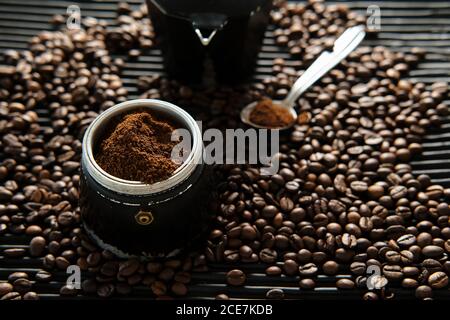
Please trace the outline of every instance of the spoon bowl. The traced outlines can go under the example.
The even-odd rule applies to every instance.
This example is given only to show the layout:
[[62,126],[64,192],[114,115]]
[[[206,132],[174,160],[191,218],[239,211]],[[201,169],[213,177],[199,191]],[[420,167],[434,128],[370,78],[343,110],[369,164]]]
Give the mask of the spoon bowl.
[[297,117],[297,113],[294,108],[297,100],[302,94],[324,75],[352,52],[359,44],[365,36],[365,28],[362,24],[347,29],[334,43],[333,51],[324,51],[319,56],[299,78],[295,82],[285,99],[276,101],[274,99],[273,103],[278,105],[283,108],[287,109],[293,117],[292,123],[282,127],[271,127],[251,122],[250,117],[251,113],[254,109],[258,102],[252,102],[242,109],[240,116],[243,123],[257,128],[261,128],[285,130],[293,126]]
[[[250,119],[250,115],[258,103],[258,101],[254,101],[249,104],[242,109],[240,115],[241,121],[246,124],[260,129],[276,129],[283,130],[291,128],[294,125],[298,115],[295,109],[293,108],[288,108],[289,111],[293,118],[293,121],[289,124],[285,126],[281,127],[269,127],[255,123],[253,123]],[[273,100],[272,103],[278,105],[283,106],[283,101],[281,100]]]

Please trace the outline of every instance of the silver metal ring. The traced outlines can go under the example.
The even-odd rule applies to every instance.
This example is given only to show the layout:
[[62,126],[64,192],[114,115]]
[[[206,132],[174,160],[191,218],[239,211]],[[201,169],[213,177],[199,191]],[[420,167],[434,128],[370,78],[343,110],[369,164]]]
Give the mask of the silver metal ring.
[[[161,192],[172,188],[188,178],[193,172],[198,164],[202,162],[203,144],[200,129],[196,122],[186,111],[175,105],[168,102],[154,99],[137,99],[124,102],[116,105],[108,109],[99,115],[90,125],[87,129],[84,136],[82,146],[82,161],[83,165],[92,178],[106,188],[119,193],[133,195],[147,195]],[[192,148],[189,155],[182,165],[178,167],[172,176],[165,180],[151,184],[146,184],[139,181],[134,181],[126,180],[113,176],[102,169],[95,160],[93,152],[94,144],[99,137],[100,133],[111,120],[120,114],[132,111],[134,109],[146,109],[155,111],[168,117],[179,123],[185,128],[190,131],[192,140]]]

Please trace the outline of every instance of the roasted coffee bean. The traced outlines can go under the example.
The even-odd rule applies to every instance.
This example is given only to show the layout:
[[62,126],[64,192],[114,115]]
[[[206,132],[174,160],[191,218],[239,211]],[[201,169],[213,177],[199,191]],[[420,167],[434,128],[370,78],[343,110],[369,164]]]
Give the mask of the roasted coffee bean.
[[59,214],[57,220],[60,225],[64,227],[70,226],[74,221],[74,215],[72,212],[66,211]]
[[139,269],[140,265],[139,261],[136,259],[131,259],[124,262],[120,263],[118,272],[120,276],[127,277],[128,277],[135,273]]
[[368,292],[364,294],[363,299],[364,300],[372,301],[373,300],[377,300],[379,299],[377,294],[373,292]]
[[365,263],[361,262],[353,262],[350,266],[350,270],[353,274],[357,275],[361,275],[365,273],[366,269],[366,267]]
[[300,280],[299,283],[300,288],[305,289],[313,289],[315,287],[315,283],[313,279],[305,278],[304,278]]
[[257,237],[257,233],[255,229],[251,226],[244,226],[241,231],[241,236],[243,240],[253,240]]
[[119,263],[116,261],[107,261],[101,266],[100,271],[103,276],[110,277],[114,277],[118,273]]
[[115,292],[115,288],[113,284],[102,284],[98,286],[97,291],[97,295],[102,298],[106,298],[111,297],[114,293]]
[[266,248],[266,249],[261,250],[261,251],[259,255],[260,260],[265,263],[273,263],[276,261],[277,257],[277,252],[274,250]]
[[22,298],[24,299],[22,300],[39,300],[39,295],[35,292],[30,292],[32,291],[25,293]]
[[36,225],[31,225],[26,228],[25,232],[27,235],[34,236],[41,235],[42,233],[42,228],[40,226]]
[[191,277],[190,273],[181,271],[177,273],[176,273],[174,277],[174,280],[181,283],[186,284],[190,283]]
[[167,267],[174,269],[176,269],[180,267],[182,263],[180,260],[167,260],[169,261],[165,261],[164,265]]
[[387,251],[385,255],[386,260],[390,263],[400,263],[401,259],[401,254],[398,252],[391,250],[389,251]]
[[241,257],[242,258],[250,258],[253,253],[253,251],[249,246],[245,245],[244,245],[239,248],[239,254]]
[[338,235],[342,233],[342,226],[337,223],[329,223],[326,227],[328,232],[329,232],[333,235]]
[[8,277],[8,281],[11,283],[18,279],[28,279],[29,277],[27,273],[23,272],[12,272]]
[[304,277],[310,277],[315,275],[318,271],[318,270],[317,266],[313,263],[308,263],[299,267],[298,270],[301,276]]
[[441,263],[438,261],[434,259],[426,259],[421,263],[422,267],[426,268],[429,272],[434,272],[441,271],[443,267]]
[[97,266],[100,262],[102,258],[101,253],[99,252],[91,252],[87,257],[87,264],[92,267],[95,266]]
[[282,274],[282,269],[277,266],[271,266],[266,269],[266,274],[270,276],[277,276]]
[[44,252],[46,244],[46,240],[42,237],[41,236],[37,236],[32,239],[30,243],[30,255],[34,257],[41,256]]
[[337,262],[346,263],[350,262],[354,255],[354,253],[352,250],[348,250],[343,248],[340,248],[335,251],[335,257],[337,261]]
[[366,276],[357,276],[355,280],[355,284],[357,288],[365,288],[367,287],[368,279]]
[[50,282],[53,276],[51,273],[44,270],[39,270],[36,274],[35,276],[35,280],[39,282]]
[[418,246],[423,248],[424,247],[431,244],[432,242],[432,237],[429,233],[423,232],[417,236],[417,244]]
[[22,248],[7,248],[9,249],[5,249],[3,252],[6,257],[13,258],[20,258],[24,256],[26,252],[26,250]]
[[419,273],[419,269],[416,267],[408,266],[404,266],[406,267],[403,267],[402,271],[404,275],[404,276],[409,277],[414,277],[418,275]]
[[436,258],[434,257],[439,257],[443,254],[444,250],[444,249],[438,246],[434,245],[426,245],[422,250],[422,254],[427,257]]
[[420,283],[426,283],[431,273],[431,272],[426,269],[422,269],[422,270],[418,276],[417,279]]
[[271,219],[278,213],[278,209],[275,206],[271,205],[267,205],[269,206],[264,207],[262,211],[262,216],[267,219]]
[[447,286],[449,282],[448,276],[443,272],[439,271],[439,272],[432,273],[428,278],[428,283],[432,288],[439,289],[446,287],[448,287]]
[[63,285],[65,286],[61,287],[59,292],[61,296],[76,296],[78,292],[76,288],[73,286],[67,285]]
[[162,296],[166,294],[167,290],[167,288],[163,281],[156,281],[152,283],[151,288],[152,291],[154,295],[158,296]]
[[275,289],[269,289],[271,290],[267,291],[266,296],[267,299],[273,299],[280,300],[284,298],[284,291],[281,289],[273,288]]
[[342,193],[344,193],[346,192],[347,186],[345,180],[345,176],[343,175],[339,174],[335,176],[334,182],[334,186],[336,190]]
[[97,292],[97,284],[95,280],[93,279],[87,279],[82,282],[81,287],[84,293],[88,294],[92,294]]
[[234,269],[230,271],[226,274],[227,283],[233,286],[241,286],[245,283],[246,279],[245,273],[238,269]]
[[323,272],[327,275],[334,275],[338,273],[339,269],[339,265],[334,261],[330,260],[330,261],[325,262],[322,267]]
[[[126,277],[128,285],[133,286],[135,286],[141,283],[142,279],[142,276],[139,274],[135,273],[127,278]],[[118,277],[120,277],[119,275]]]
[[384,195],[384,188],[380,185],[372,185],[368,187],[368,194],[370,198],[374,199],[378,199],[382,196]]
[[390,191],[390,197],[391,195],[392,199],[397,200],[403,198],[407,195],[407,188],[404,186],[394,186]]
[[171,287],[171,290],[175,295],[180,296],[184,296],[187,294],[188,290],[185,284],[184,284],[180,282],[174,282]]
[[401,247],[409,247],[414,244],[416,243],[416,238],[414,235],[410,234],[406,234],[406,235],[401,236],[396,240],[398,245]]
[[361,217],[359,221],[359,227],[360,227],[362,231],[369,232],[373,229],[373,223],[370,217]]
[[342,289],[353,289],[355,286],[355,284],[352,280],[348,279],[339,279],[336,283],[337,288]]
[[368,186],[366,182],[362,181],[353,181],[350,185],[351,189],[354,191],[358,193],[362,193],[367,191],[368,190]]
[[174,269],[170,268],[165,268],[158,274],[158,278],[162,280],[167,282],[168,281],[172,280],[174,277],[175,273]]
[[407,288],[417,288],[419,284],[417,281],[417,280],[410,278],[404,278],[402,281],[402,287]]
[[55,260],[55,264],[58,269],[65,270],[69,267],[70,263],[66,258],[62,257],[57,257]]
[[450,261],[446,261],[443,265],[443,269],[448,275],[450,272]]
[[357,239],[354,235],[346,233],[345,232],[342,236],[341,241],[342,241],[342,245],[347,248],[352,248],[356,247],[357,243]]
[[218,300],[229,300],[229,299],[228,295],[224,294],[220,294],[216,295],[215,299]]
[[21,300],[22,298],[20,293],[18,292],[13,291],[3,295],[0,299],[1,300]]
[[230,262],[237,262],[239,259],[239,252],[236,250],[226,250],[225,249],[224,254],[225,261]]
[[346,205],[341,202],[337,200],[333,199],[328,203],[329,210],[330,209],[333,213],[338,214],[339,214],[345,211],[346,209]]
[[292,276],[298,273],[298,263],[293,260],[286,260],[283,265],[283,269],[286,275]]
[[448,238],[444,244],[445,251],[448,253],[450,253],[450,238],[449,240]]
[[433,294],[432,295],[432,291],[431,287],[424,285],[422,285],[416,288],[415,294],[417,298],[422,299],[431,298]]
[[146,266],[146,269],[149,273],[156,274],[162,271],[163,267],[164,266],[160,263],[156,262],[148,262]]
[[383,272],[384,276],[390,280],[400,280],[403,276],[402,269],[400,266],[396,265],[385,265],[382,270],[383,270]]
[[400,260],[403,265],[407,265],[411,264],[414,260],[414,254],[410,251],[406,250],[402,250],[400,253]]
[[0,297],[5,295],[13,291],[13,287],[10,283],[4,282],[0,282]]

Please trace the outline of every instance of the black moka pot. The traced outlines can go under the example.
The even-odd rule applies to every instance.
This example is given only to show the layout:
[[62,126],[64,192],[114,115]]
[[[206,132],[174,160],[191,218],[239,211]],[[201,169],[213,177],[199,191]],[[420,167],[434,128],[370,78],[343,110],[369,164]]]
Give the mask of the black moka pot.
[[[203,146],[200,129],[192,117],[179,107],[164,101],[149,99],[139,99],[121,103],[100,114],[91,124],[84,135],[81,166],[80,205],[84,228],[89,235],[99,246],[112,252],[121,257],[137,256],[152,257],[176,255],[185,249],[200,245],[206,235],[211,217],[208,206],[213,184],[211,167],[202,162]],[[124,180],[109,174],[96,163],[94,154],[109,124],[129,112],[148,110],[163,115],[189,131],[192,139],[192,148],[188,157],[169,179],[151,184],[145,184],[141,182]]]
[[166,70],[170,76],[188,83],[197,83],[202,81],[207,73],[209,78],[213,74],[219,82],[230,83],[236,83],[245,80],[254,70],[256,60],[269,19],[273,0],[147,0],[148,11],[154,27],[157,39],[163,52]]

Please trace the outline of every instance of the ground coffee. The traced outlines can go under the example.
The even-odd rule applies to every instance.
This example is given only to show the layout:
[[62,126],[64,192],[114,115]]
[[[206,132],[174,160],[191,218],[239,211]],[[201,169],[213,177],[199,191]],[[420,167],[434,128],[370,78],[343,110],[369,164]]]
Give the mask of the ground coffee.
[[117,124],[112,126],[105,138],[101,143],[95,158],[100,167],[111,175],[127,180],[140,181],[151,184],[169,178],[178,166],[178,165],[171,160],[171,155],[172,149],[177,142],[171,140],[171,134],[175,130],[174,125],[165,119],[161,119],[154,115],[147,112],[140,112],[127,115]]
[[254,123],[265,127],[272,128],[277,128],[284,127],[290,124],[294,121],[293,117],[289,111],[289,110],[279,105],[274,103],[271,99],[264,99],[259,101],[255,107],[250,114],[250,121]]

